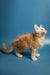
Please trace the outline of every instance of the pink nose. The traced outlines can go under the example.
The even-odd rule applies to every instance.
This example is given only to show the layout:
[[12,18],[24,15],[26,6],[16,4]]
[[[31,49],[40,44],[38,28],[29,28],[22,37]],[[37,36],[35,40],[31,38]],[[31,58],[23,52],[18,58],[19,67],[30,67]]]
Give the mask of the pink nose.
[[47,30],[43,30],[45,31],[46,34],[47,32]]

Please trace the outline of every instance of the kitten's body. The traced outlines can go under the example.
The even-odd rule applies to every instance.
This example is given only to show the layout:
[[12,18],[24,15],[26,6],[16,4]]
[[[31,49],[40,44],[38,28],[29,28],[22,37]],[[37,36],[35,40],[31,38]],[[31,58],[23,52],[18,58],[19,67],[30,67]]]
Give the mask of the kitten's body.
[[23,35],[19,37],[15,40],[13,42],[10,47],[6,49],[5,46],[5,44],[3,44],[3,51],[7,53],[11,52],[14,48],[15,49],[15,53],[18,57],[22,57],[22,54],[21,56],[20,52],[28,50],[31,50],[31,54],[32,60],[37,60],[36,56],[40,56],[40,54],[38,54],[38,49],[43,46],[44,42],[45,35],[42,35],[38,33],[33,33],[35,34],[31,33],[29,33],[24,35]]
[[18,48],[26,50],[31,49],[32,45],[34,48],[40,47],[39,48],[43,46],[44,42],[44,35],[43,38],[40,36],[36,36],[36,34],[31,34],[33,33],[29,34],[28,32],[28,34],[20,36],[18,39],[14,40],[13,45]]

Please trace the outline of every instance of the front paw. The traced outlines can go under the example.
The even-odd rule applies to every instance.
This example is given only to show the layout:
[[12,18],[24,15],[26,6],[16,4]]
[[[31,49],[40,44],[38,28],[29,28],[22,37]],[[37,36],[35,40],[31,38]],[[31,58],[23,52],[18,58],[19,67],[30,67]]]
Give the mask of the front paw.
[[32,57],[32,60],[35,61],[38,59],[36,57]]
[[35,55],[38,57],[41,55],[38,53]]

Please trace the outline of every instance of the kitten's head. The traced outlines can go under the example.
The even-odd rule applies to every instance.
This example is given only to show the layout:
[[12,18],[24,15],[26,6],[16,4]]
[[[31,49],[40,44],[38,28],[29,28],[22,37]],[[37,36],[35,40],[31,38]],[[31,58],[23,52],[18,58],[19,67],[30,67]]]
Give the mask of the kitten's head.
[[34,32],[41,35],[45,35],[47,32],[48,31],[44,28],[43,27],[40,23],[40,27],[38,27],[35,23],[34,28]]

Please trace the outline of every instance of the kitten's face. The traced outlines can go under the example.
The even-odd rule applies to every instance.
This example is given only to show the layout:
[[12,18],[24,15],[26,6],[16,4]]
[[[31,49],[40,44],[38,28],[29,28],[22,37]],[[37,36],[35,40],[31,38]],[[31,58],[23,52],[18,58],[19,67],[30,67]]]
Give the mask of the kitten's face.
[[44,35],[47,33],[47,30],[42,27],[42,26],[41,24],[39,28],[35,23],[34,28],[35,33],[41,34]]

